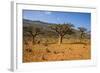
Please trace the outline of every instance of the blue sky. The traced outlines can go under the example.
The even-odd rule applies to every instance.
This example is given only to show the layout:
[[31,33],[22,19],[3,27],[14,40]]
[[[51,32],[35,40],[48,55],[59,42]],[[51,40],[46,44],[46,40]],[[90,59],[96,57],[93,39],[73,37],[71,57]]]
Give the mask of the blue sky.
[[86,13],[72,12],[62,12],[58,11],[60,12],[56,11],[43,11],[29,10],[23,10],[23,18],[26,19],[32,20],[35,21],[41,21],[51,23],[57,23],[55,24],[59,23],[58,24],[68,23],[72,23],[76,28],[79,27],[84,27],[88,29],[89,31],[91,28],[91,13]]

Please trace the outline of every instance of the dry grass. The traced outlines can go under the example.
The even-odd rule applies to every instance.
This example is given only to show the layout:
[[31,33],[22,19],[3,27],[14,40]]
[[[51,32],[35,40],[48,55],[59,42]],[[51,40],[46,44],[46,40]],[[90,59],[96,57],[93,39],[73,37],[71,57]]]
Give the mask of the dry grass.
[[[23,53],[23,62],[35,62],[50,61],[56,61],[71,60],[83,60],[90,59],[91,57],[91,49],[90,44],[88,40],[84,40],[86,41],[83,41],[83,43],[68,41],[67,42],[69,43],[64,43],[60,45],[52,43],[51,44],[49,43],[45,45],[45,43],[37,44],[36,44],[31,47],[26,47],[29,46],[24,44]],[[74,39],[73,41],[75,41]]]

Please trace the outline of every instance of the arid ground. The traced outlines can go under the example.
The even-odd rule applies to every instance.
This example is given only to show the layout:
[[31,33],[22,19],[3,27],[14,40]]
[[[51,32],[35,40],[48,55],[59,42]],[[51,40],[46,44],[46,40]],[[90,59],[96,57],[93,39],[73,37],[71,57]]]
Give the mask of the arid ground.
[[[28,44],[24,44],[23,57],[23,62],[35,62],[50,61],[62,61],[67,60],[65,61],[70,60],[86,60],[91,58],[91,52],[90,41],[88,40],[83,41],[83,43],[78,42],[74,42],[76,41],[75,38],[72,42],[72,40],[67,40],[67,43],[63,43],[59,45],[60,44],[50,43],[43,43],[31,45],[33,44],[30,42]],[[33,48],[30,48],[31,47]]]

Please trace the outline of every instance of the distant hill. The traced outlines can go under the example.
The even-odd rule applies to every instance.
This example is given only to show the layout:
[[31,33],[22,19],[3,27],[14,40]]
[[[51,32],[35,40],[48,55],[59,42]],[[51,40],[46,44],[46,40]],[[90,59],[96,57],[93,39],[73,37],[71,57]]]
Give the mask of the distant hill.
[[40,21],[35,21],[24,19],[23,20],[23,26],[33,26],[31,25],[35,26],[39,26],[39,27],[43,26],[47,26],[53,23],[49,23]]
[[51,29],[47,27],[53,23],[49,23],[40,21],[35,21],[24,19],[23,20],[23,25],[24,27],[29,26],[38,27],[43,29],[40,30],[45,29],[47,32],[47,30],[51,30]]
[[48,26],[53,24],[51,23],[50,23],[39,21],[35,21],[24,19],[23,20],[23,27],[27,27],[32,26],[35,28],[38,28],[36,27],[41,28],[41,30],[45,32],[46,34],[43,35],[47,36],[45,35],[49,36],[52,35],[56,36],[55,32],[53,32]]
[[[38,28],[36,27],[41,28],[41,30],[45,32],[46,33],[45,36],[51,36],[51,35],[55,36],[58,35],[47,26],[52,25],[53,25],[53,23],[49,23],[40,21],[34,21],[26,19],[23,19],[23,27],[33,26],[34,28]],[[74,34],[69,37],[75,38],[79,38],[80,36],[79,31],[76,29],[74,29],[75,34]],[[87,34],[86,34],[87,37],[91,36]],[[67,37],[67,35],[64,36]]]

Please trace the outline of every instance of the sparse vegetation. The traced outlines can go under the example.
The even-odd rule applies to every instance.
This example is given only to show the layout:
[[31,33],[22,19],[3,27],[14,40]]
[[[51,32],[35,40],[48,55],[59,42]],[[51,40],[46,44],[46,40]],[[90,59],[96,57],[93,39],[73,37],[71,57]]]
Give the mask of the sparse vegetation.
[[[23,46],[23,62],[32,62],[53,61],[58,61],[62,60],[60,61],[68,60],[89,59],[91,58],[90,46],[90,42],[91,42],[87,35],[91,33],[86,34],[87,30],[87,29],[83,27],[79,27],[79,28],[74,27],[71,23],[63,24],[52,24],[46,23],[48,24],[44,23],[42,25],[42,22],[36,22],[39,24],[34,23],[33,21],[31,24],[23,23],[24,24],[23,29],[23,43],[24,41]],[[86,41],[81,41],[84,40]],[[36,26],[34,25],[36,24]],[[45,24],[47,25],[44,25]],[[69,35],[71,36],[68,36]],[[75,35],[77,36],[74,36]],[[79,41],[81,42],[78,42]]]
[[27,32],[32,36],[32,41],[34,45],[35,43],[35,38],[39,35],[44,33],[40,31],[42,30],[39,28],[35,28],[32,26],[28,26],[30,27],[24,27],[23,30],[24,28],[24,33]]
[[84,37],[87,30],[87,29],[83,27],[80,27],[78,28],[80,32],[80,43],[81,41]]

